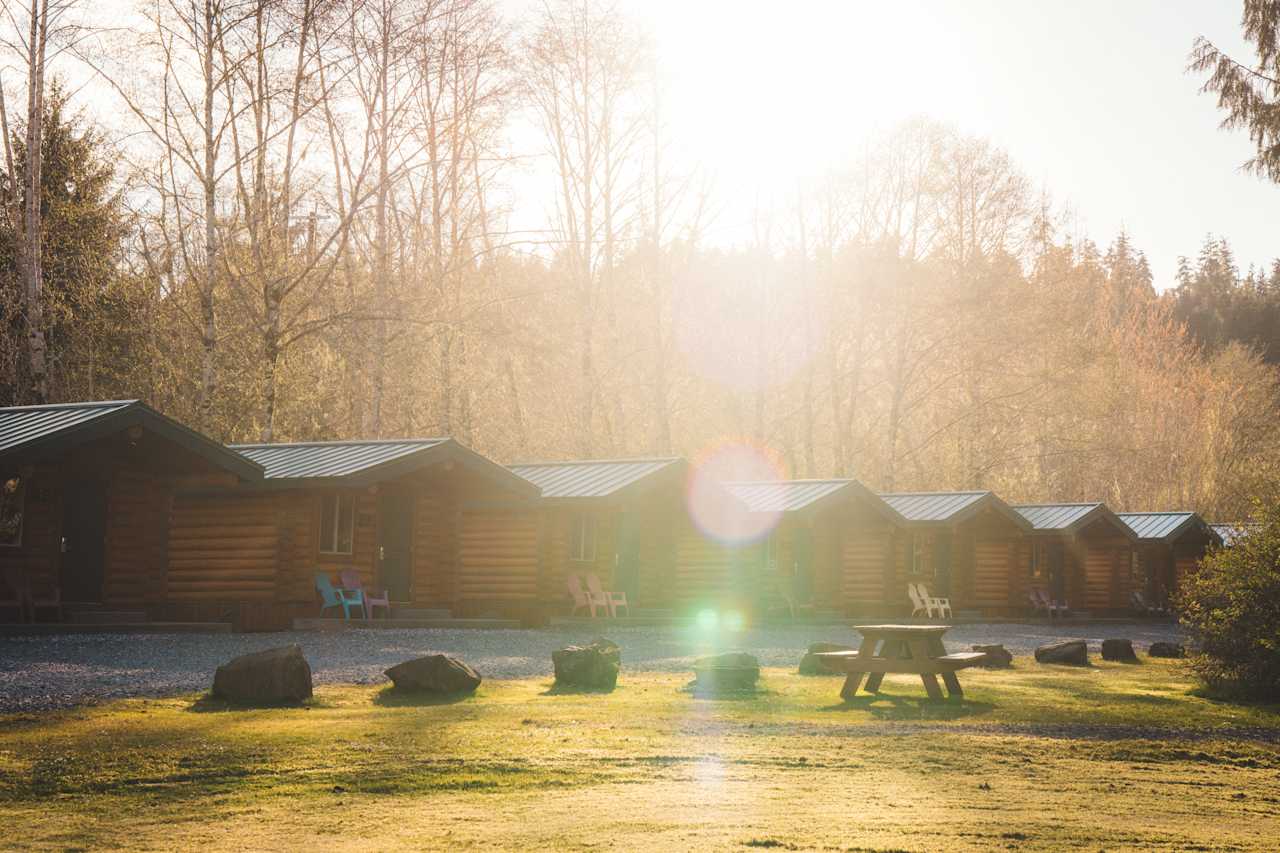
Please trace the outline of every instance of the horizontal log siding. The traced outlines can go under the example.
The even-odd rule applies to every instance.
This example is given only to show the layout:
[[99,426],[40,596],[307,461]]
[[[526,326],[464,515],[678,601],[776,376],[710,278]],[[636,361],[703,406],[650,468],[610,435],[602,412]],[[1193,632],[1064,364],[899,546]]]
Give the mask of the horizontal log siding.
[[453,600],[454,592],[453,566],[455,543],[452,531],[454,512],[447,496],[440,489],[424,488],[413,496],[413,511],[411,568],[411,599],[414,604],[423,607],[447,608]]
[[167,598],[172,601],[265,601],[275,599],[278,538],[275,496],[240,494],[227,497],[179,496],[174,499],[168,546]]
[[862,525],[845,532],[841,549],[842,589],[838,600],[843,610],[858,615],[868,615],[884,612],[898,596],[887,586],[887,581],[895,575],[891,567],[893,558],[893,530],[887,526]]
[[526,510],[484,509],[468,509],[460,512],[456,597],[457,601],[536,602],[539,594],[539,512]]
[[703,534],[693,524],[685,524],[678,535],[676,546],[676,576],[674,600],[678,608],[687,608],[703,605],[710,605],[726,599],[731,595],[732,571],[735,555],[733,549]]

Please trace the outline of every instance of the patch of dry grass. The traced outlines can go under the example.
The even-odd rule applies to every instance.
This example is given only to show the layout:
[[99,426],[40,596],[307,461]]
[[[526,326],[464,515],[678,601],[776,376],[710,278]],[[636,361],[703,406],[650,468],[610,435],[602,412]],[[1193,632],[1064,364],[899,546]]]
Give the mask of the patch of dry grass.
[[1176,664],[1104,665],[1082,670],[1040,667],[1021,659],[1014,671],[965,671],[966,701],[931,704],[907,677],[888,678],[881,698],[839,703],[839,678],[807,678],[769,669],[756,696],[707,700],[684,692],[680,676],[628,673],[612,695],[549,694],[547,680],[486,682],[475,696],[451,704],[407,701],[376,687],[321,688],[312,704],[301,709],[227,710],[195,697],[131,701],[47,715],[0,717],[0,816],[14,831],[4,847],[160,849],[440,848],[805,849],[939,850],[1100,848],[1273,849],[1280,827],[1280,714],[1273,708],[1228,705],[1200,698]]

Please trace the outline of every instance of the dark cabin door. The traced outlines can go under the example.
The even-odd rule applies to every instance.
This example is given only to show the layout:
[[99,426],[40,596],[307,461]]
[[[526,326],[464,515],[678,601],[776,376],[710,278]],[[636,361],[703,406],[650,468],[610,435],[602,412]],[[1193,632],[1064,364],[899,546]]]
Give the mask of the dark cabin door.
[[952,562],[952,534],[948,531],[939,531],[935,537],[934,542],[934,575],[937,591],[930,590],[933,595],[947,597],[955,594],[952,588],[953,583]]
[[378,527],[380,540],[378,553],[380,586],[385,587],[392,601],[407,602],[411,600],[411,558],[412,500],[406,495],[388,490],[380,493],[378,501]]
[[641,561],[640,550],[640,520],[636,512],[624,512],[619,517],[613,586],[626,594],[629,603],[635,603],[639,594]]
[[106,516],[106,485],[100,481],[86,480],[69,483],[64,493],[60,569],[61,594],[64,601],[97,603],[102,601],[104,580]]
[[1049,595],[1055,602],[1067,602],[1067,585],[1064,547],[1061,542],[1052,542],[1049,546]]

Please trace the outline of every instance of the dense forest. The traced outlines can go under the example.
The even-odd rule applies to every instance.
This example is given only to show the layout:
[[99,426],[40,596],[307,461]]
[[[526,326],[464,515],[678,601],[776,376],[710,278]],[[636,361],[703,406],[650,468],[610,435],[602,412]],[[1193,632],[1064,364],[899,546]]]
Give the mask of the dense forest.
[[[1280,262],[1241,270],[1225,237],[1211,236],[1179,262],[1176,282],[1154,282],[1142,250],[1123,232],[1095,242],[1070,230],[1067,215],[994,143],[920,117],[872,139],[850,140],[846,161],[755,210],[752,239],[728,246],[707,239],[717,206],[716,186],[671,156],[680,143],[661,112],[664,80],[644,31],[603,3],[561,0],[513,22],[486,0],[145,0],[126,30],[86,33],[66,0],[11,17],[8,43],[29,73],[19,95],[6,91],[0,251],[0,394],[7,403],[134,397],[225,441],[450,435],[500,460],[705,453],[730,441],[762,449],[791,477],[856,476],[875,488],[992,488],[1008,499],[1104,500],[1117,509],[1185,508],[1234,518],[1280,471]],[[533,159],[552,175],[545,227],[533,234],[511,228],[513,176]],[[118,138],[97,124],[88,93],[119,108],[132,131]],[[57,70],[72,63],[93,69],[93,85],[71,92]]]

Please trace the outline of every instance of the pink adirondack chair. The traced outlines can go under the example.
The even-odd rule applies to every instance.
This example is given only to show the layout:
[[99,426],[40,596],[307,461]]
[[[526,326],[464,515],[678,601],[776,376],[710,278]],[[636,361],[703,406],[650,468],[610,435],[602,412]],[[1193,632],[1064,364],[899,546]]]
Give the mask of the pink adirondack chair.
[[366,619],[374,619],[374,607],[381,606],[386,610],[386,616],[390,618],[390,610],[389,593],[386,589],[382,590],[380,598],[371,590],[364,589],[358,572],[352,568],[341,570],[340,575],[341,583],[344,589],[360,590],[362,594]]
[[608,608],[608,602],[607,598],[599,597],[583,589],[581,578],[576,574],[569,574],[566,579],[569,592],[574,605],[570,615],[576,615],[579,610],[587,609],[592,619],[596,617],[596,607]]
[[586,579],[588,589],[593,599],[602,600],[607,606],[610,616],[616,618],[618,607],[625,607],[629,617],[629,605],[625,592],[605,591],[598,577],[594,574],[587,574]]

